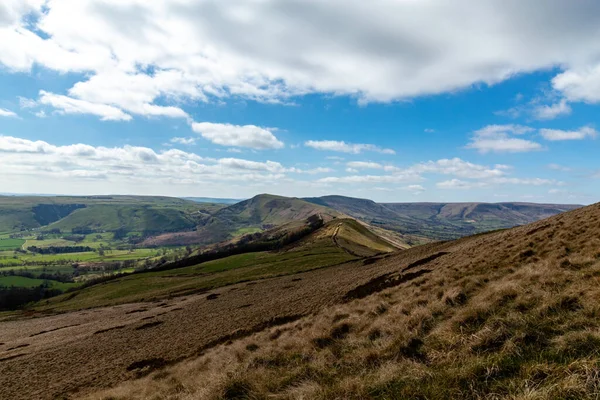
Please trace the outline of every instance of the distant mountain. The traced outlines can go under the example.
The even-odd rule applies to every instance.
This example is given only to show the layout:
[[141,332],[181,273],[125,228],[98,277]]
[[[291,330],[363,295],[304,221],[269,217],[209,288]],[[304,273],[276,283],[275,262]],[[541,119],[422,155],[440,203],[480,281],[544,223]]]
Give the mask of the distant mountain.
[[416,244],[428,239],[439,240],[447,240],[482,232],[513,227],[530,223],[567,211],[582,207],[577,205],[536,204],[530,203],[377,203],[371,200],[354,198],[342,196],[325,196],[316,198],[306,198],[305,200],[319,205],[329,207],[372,225],[386,229],[396,231],[408,236]]

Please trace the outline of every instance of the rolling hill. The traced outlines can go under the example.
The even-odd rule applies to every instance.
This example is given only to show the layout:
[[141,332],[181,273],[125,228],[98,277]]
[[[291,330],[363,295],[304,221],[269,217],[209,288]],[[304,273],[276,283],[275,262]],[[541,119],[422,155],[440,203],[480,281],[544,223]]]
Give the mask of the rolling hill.
[[304,199],[310,202],[331,208],[372,225],[402,233],[411,244],[419,244],[434,240],[447,240],[498,229],[503,229],[526,224],[564,212],[582,207],[578,205],[566,205],[519,203],[377,203],[370,200],[353,198],[341,196],[324,196],[324,197]]
[[74,197],[60,196],[52,197],[30,196],[0,196],[0,233],[16,232],[41,228],[58,229],[69,232],[74,229],[83,228],[100,231],[112,231],[118,229],[142,232],[162,232],[188,230],[193,229],[199,221],[222,208],[222,205],[200,203],[167,197],[131,196],[80,196]]
[[[600,323],[598,303],[600,296],[600,203],[517,228],[412,248],[378,260],[371,265],[370,276],[361,269],[348,266],[306,273],[301,276],[303,288],[307,285],[318,287],[320,300],[296,298],[296,307],[284,307],[279,298],[289,303],[293,296],[270,287],[271,295],[263,301],[270,304],[277,319],[201,345],[197,353],[186,361],[146,367],[150,375],[85,397],[91,399],[121,398],[142,399],[150,395],[182,399],[190,396],[209,399],[227,398],[418,399],[595,399],[600,391]],[[235,296],[221,291],[219,308],[235,300]],[[287,318],[278,313],[280,306],[287,314]],[[318,285],[326,276],[329,281]]]
[[[166,397],[173,398],[353,398],[360,399],[413,398],[443,399],[596,398],[600,359],[600,321],[598,311],[600,264],[600,205],[593,205],[520,227],[360,259],[343,250],[341,263],[308,270],[300,264],[306,259],[323,260],[322,246],[318,231],[303,240],[304,245],[277,253],[280,263],[273,259],[236,260],[159,273],[139,274],[154,281],[133,286],[144,291],[147,283],[156,292],[129,299],[144,302],[24,319],[12,315],[0,325],[0,397],[15,398],[47,397],[130,398]],[[123,281],[118,285],[99,285],[97,294],[89,297],[85,292],[39,304],[42,309],[68,310],[71,303],[86,306],[115,303],[117,297],[133,295]],[[198,289],[202,278],[237,270],[240,275],[221,286],[212,284],[196,293],[178,289]],[[349,241],[358,231],[352,223],[337,231],[338,219],[322,227],[330,232],[350,231],[345,237]],[[273,277],[255,275],[249,283],[242,277],[265,268],[269,263]],[[96,389],[116,385],[126,379],[130,381],[95,394]],[[329,232],[328,246],[339,248]],[[112,293],[102,301],[101,293]],[[175,291],[163,289],[171,284]]]

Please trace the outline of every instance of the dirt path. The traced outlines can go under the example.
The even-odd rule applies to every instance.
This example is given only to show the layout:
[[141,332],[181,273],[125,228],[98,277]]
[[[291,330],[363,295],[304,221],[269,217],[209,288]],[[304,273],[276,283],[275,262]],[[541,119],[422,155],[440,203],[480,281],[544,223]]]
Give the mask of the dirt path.
[[384,273],[395,272],[422,257],[428,252],[409,250],[376,264],[365,265],[360,261],[294,275],[228,286],[207,294],[182,297],[155,303],[138,303],[0,323],[0,399],[39,399],[76,396],[101,387],[107,387],[181,359],[195,355],[204,348],[228,335],[261,328],[274,319],[283,321],[316,312],[323,307],[342,301],[346,293]]

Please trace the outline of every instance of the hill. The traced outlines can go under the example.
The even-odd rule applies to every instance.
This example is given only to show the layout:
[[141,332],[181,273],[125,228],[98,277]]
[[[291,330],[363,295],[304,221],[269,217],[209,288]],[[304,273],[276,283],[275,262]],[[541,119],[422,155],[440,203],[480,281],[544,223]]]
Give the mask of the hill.
[[343,214],[332,209],[305,201],[297,198],[290,198],[266,194],[262,194],[249,199],[220,209],[199,223],[196,231],[163,235],[146,240],[145,245],[206,245],[223,241],[248,233],[266,230],[297,220],[303,220],[314,214],[320,214],[326,220],[343,216]]
[[79,196],[75,197],[61,196],[52,197],[34,196],[0,196],[0,233],[9,233],[44,228],[71,231],[83,228],[98,231],[113,231],[119,229],[141,232],[161,232],[187,230],[194,228],[199,221],[220,209],[222,205],[198,203],[175,198],[140,196]]
[[[446,399],[450,398],[473,399],[595,399],[600,391],[600,324],[598,302],[600,290],[596,280],[600,274],[600,205],[593,205],[528,225],[453,241],[412,248],[358,267],[330,268],[301,274],[299,284],[271,281],[252,290],[269,290],[269,296],[260,302],[272,308],[270,322],[259,323],[255,320],[242,329],[206,341],[197,338],[198,352],[187,361],[170,366],[167,357],[160,362],[132,364],[131,368],[149,376],[88,397],[92,399],[119,398],[143,399],[150,395],[174,398],[263,398]],[[222,291],[217,303],[206,304],[204,310],[217,309],[222,313],[229,307],[236,307],[238,297]],[[173,326],[167,316],[154,335],[168,335]],[[318,293],[319,300],[307,295],[308,286]],[[245,318],[253,318],[253,306],[248,306]],[[177,321],[185,325],[187,316]]]
[[310,202],[331,208],[372,225],[402,233],[410,244],[421,244],[433,240],[447,240],[493,230],[509,228],[534,222],[567,211],[582,207],[578,205],[566,205],[519,203],[379,203],[370,200],[353,198],[341,196],[326,196],[318,198],[306,198]]
[[[203,292],[243,281],[249,281],[291,274],[345,263],[350,261],[392,252],[398,249],[352,219],[337,219],[329,222],[297,240],[280,248],[281,237],[300,231],[305,225],[297,221],[274,229],[261,234],[255,241],[266,243],[273,240],[276,251],[250,251],[225,253],[223,257],[207,257],[205,262],[201,255],[192,256],[187,259],[146,270],[88,287],[50,299],[35,307],[35,309],[46,311],[61,311],[113,305],[142,301],[149,299],[158,300],[187,294]],[[244,243],[252,244],[252,239]]]

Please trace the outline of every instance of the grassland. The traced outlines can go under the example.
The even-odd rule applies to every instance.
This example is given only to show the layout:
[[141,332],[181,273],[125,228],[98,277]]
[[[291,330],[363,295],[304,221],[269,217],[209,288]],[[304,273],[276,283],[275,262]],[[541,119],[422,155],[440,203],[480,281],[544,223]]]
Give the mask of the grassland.
[[14,239],[7,238],[3,239],[0,239],[0,252],[5,251],[15,250],[19,249],[25,244],[25,240],[19,239]]
[[381,261],[381,275],[347,293],[344,302],[292,323],[267,329],[226,345],[219,345],[195,358],[161,370],[145,378],[90,396],[91,399],[140,399],[152,396],[176,399],[194,398],[303,399],[597,399],[600,395],[600,285],[600,204],[519,228],[471,237],[454,242],[434,245],[422,251],[420,260],[412,258],[420,248],[412,249]]

